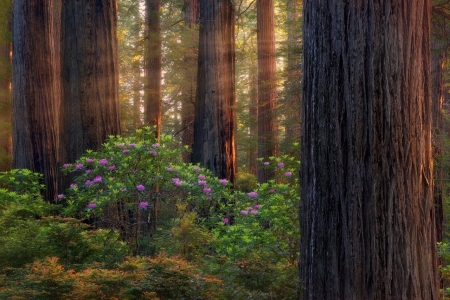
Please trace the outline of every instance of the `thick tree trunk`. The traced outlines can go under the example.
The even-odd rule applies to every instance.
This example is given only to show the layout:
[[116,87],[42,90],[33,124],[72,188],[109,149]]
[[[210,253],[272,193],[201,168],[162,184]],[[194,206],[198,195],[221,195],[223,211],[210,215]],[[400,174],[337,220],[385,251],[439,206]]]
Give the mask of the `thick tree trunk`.
[[162,67],[161,44],[160,8],[160,0],[146,0],[147,28],[146,71],[147,80],[145,112],[145,122],[151,126],[156,126],[156,135],[159,139],[161,127],[161,81]]
[[234,6],[230,0],[200,0],[200,33],[197,86],[197,93],[195,110],[193,162],[197,162],[209,169],[220,178],[225,178],[234,183],[236,168],[236,155],[234,137],[235,76],[234,23]]
[[301,244],[300,273],[305,290],[301,299],[439,299],[433,191],[431,140],[431,82],[429,49],[430,0],[375,0],[367,1],[305,0],[304,5],[304,76],[301,171]]
[[249,104],[249,115],[250,119],[249,126],[250,140],[251,144],[249,146],[249,172],[257,177],[258,173],[258,131],[258,87],[257,72],[256,67],[250,69],[249,92],[250,103]]
[[118,92],[118,64],[116,26],[116,0],[94,0],[82,1],[62,0],[61,52],[62,58],[62,78],[63,100],[62,111],[63,117],[61,137],[62,145],[62,162],[73,162],[78,158],[88,149],[97,150],[109,135],[115,135],[120,133],[120,126]]
[[[276,103],[277,98],[276,83],[276,62],[274,16],[274,5],[273,0],[257,0],[257,33],[258,55],[258,157],[267,160],[269,157],[276,156],[278,151],[278,127],[276,111],[277,106]],[[273,169],[265,169],[261,167],[258,170],[258,181],[262,183],[274,177],[274,173]]]
[[58,175],[57,157],[58,141],[58,120],[56,112],[58,98],[55,77],[54,60],[53,9],[52,0],[15,0],[13,4],[13,57],[12,61],[13,119],[13,168],[26,168],[44,174],[45,192],[45,198],[50,201],[56,200]]

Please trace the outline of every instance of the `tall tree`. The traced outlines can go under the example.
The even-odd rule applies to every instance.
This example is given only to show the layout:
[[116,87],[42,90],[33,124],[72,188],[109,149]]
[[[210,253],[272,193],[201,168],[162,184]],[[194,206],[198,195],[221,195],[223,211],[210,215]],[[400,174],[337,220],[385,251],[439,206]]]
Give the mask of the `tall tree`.
[[429,0],[374,0],[368,1],[304,0],[303,82],[301,168],[301,244],[300,273],[305,290],[302,299],[439,299],[433,193],[431,139],[430,14],[431,8]]
[[200,23],[197,92],[195,108],[193,162],[197,162],[209,169],[220,178],[225,178],[234,183],[236,168],[236,157],[234,137],[235,115],[234,109],[235,101],[235,82],[234,9],[233,3],[229,0],[200,0]]
[[116,0],[92,0],[82,1],[62,0],[61,43],[61,69],[63,101],[62,106],[62,128],[61,132],[62,152],[61,158],[63,162],[74,162],[86,149],[97,150],[109,135],[115,135],[120,133],[118,90],[118,71],[116,25]]
[[12,24],[13,40],[12,76],[13,118],[13,168],[26,168],[43,174],[46,188],[45,195],[47,200],[55,200],[57,194],[58,168],[57,164],[58,134],[58,120],[56,112],[58,98],[56,84],[54,63],[55,59],[53,21],[54,14],[53,7],[53,0],[14,0],[13,5],[13,20]]
[[[198,24],[199,8],[198,0],[184,0],[183,12],[184,11],[185,34],[183,37],[183,43],[186,45],[192,45],[184,53],[183,58],[185,65],[185,79],[181,88],[181,92],[183,97],[181,105],[182,105],[182,136],[181,134],[182,144],[192,147],[194,139],[194,133],[193,129],[194,125],[194,118],[195,112],[194,108],[196,93],[196,72],[191,69],[195,66],[194,62],[197,62],[198,54],[198,31],[196,25]],[[191,153],[185,153],[183,158],[185,162],[191,162]]]
[[0,78],[0,171],[6,171],[11,169],[12,157],[12,145],[11,140],[12,130],[11,126],[12,114],[11,91],[10,92],[11,76],[11,59],[10,55],[11,51],[11,0],[1,0],[0,3]]
[[146,123],[152,126],[156,126],[156,134],[159,139],[161,128],[161,82],[162,66],[161,43],[160,7],[160,0],[146,0],[147,33],[146,73],[147,79],[145,114],[145,119]]
[[[258,55],[258,157],[266,160],[270,157],[277,155],[278,150],[278,125],[276,112],[277,104],[276,75],[275,28],[274,4],[273,0],[257,0],[257,33]],[[265,182],[274,176],[274,171],[271,169],[258,168],[258,182]]]

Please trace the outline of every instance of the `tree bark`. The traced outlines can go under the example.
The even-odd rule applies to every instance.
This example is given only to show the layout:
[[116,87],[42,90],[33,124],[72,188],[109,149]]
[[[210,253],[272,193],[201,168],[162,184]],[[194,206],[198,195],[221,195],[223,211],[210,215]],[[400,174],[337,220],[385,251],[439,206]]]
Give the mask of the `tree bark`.
[[304,45],[301,166],[301,242],[300,275],[304,288],[303,299],[439,299],[432,173],[431,133],[430,14],[431,6],[429,0],[379,0],[363,1],[305,0],[304,5]]
[[10,55],[11,51],[11,41],[10,37],[11,33],[11,4],[9,0],[3,0],[3,6],[0,17],[0,27],[1,31],[0,38],[0,171],[7,171],[11,169],[12,165],[12,128],[11,124],[12,120],[12,114],[11,91],[10,87],[11,81],[11,59]]
[[156,135],[159,140],[161,128],[161,83],[162,67],[161,44],[160,6],[160,0],[146,0],[147,28],[146,73],[147,78],[145,120],[151,126],[156,126]]
[[[198,24],[199,8],[198,0],[184,0],[184,19],[186,30],[190,33],[185,37],[184,44],[187,45],[196,45],[194,46],[188,46],[188,50],[184,54],[185,71],[184,80],[181,92],[182,96],[182,107],[181,111],[182,115],[182,135],[181,133],[182,145],[192,147],[194,140],[194,123],[195,109],[194,109],[196,94],[196,88],[195,84],[197,79],[196,76],[196,63],[198,59],[198,31],[195,26]],[[192,154],[188,152],[183,154],[183,161],[187,163],[192,162]]]
[[[276,62],[274,16],[274,4],[273,0],[257,0],[257,34],[258,56],[258,157],[267,160],[271,157],[277,156],[278,152],[278,125],[276,111],[277,106],[276,75]],[[270,179],[274,178],[274,169],[265,169],[260,166],[258,170],[258,182],[263,183]]]
[[118,89],[118,62],[116,28],[116,0],[95,0],[81,1],[63,0],[62,5],[61,43],[63,104],[61,108],[63,116],[61,136],[62,146],[62,162],[75,162],[87,149],[98,150],[108,136],[120,134],[120,127]]
[[53,0],[15,0],[13,4],[13,24],[12,28],[13,34],[12,82],[13,98],[13,168],[26,168],[44,174],[45,192],[45,198],[50,201],[56,201],[58,176],[57,156],[58,142],[58,120],[56,111],[58,98],[55,77],[54,61],[55,57],[54,47],[53,10]]
[[234,6],[230,0],[200,0],[200,32],[196,102],[195,111],[193,157],[193,162],[198,163],[209,169],[220,178],[225,178],[234,184],[236,169],[236,154],[234,136],[234,130],[235,114],[234,110],[235,102],[235,78],[234,17]]

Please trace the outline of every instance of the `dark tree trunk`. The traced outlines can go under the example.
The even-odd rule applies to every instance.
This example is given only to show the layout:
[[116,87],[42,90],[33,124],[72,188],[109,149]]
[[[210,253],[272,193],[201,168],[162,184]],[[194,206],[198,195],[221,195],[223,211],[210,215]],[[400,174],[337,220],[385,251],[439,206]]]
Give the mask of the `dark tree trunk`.
[[[274,4],[273,0],[257,0],[257,33],[258,55],[258,157],[267,160],[271,157],[277,156],[278,152],[278,127],[276,111],[277,106],[276,75],[276,70],[274,14]],[[274,178],[274,169],[258,168],[258,181],[261,183]]]
[[301,167],[301,242],[300,275],[305,289],[301,299],[439,299],[432,173],[431,133],[430,14],[431,7],[429,0],[378,0],[364,1],[304,0],[304,44]]
[[145,119],[146,123],[152,126],[156,126],[156,136],[159,138],[161,127],[161,77],[162,67],[161,44],[160,8],[160,0],[146,0],[147,22],[147,33],[146,66],[147,86],[146,90]]
[[[185,38],[184,43],[189,48],[185,51],[183,59],[185,64],[185,70],[184,80],[181,92],[182,96],[182,107],[181,111],[182,115],[182,134],[181,132],[182,145],[192,147],[194,139],[194,121],[195,109],[194,109],[196,94],[196,71],[198,56],[198,32],[197,28],[199,11],[198,0],[184,0],[184,20],[186,29],[189,33]],[[188,163],[192,161],[192,153],[186,152],[183,156],[183,160]]]
[[62,0],[62,7],[61,50],[62,62],[61,66],[63,98],[62,110],[63,118],[61,136],[62,146],[61,162],[73,162],[81,156],[86,149],[98,150],[109,135],[115,135],[120,133],[120,126],[118,92],[118,64],[116,26],[116,0],[92,0],[82,1]]
[[56,112],[58,98],[55,77],[54,58],[55,60],[53,21],[54,14],[52,0],[15,0],[13,4],[13,57],[12,61],[13,119],[13,168],[26,168],[44,174],[45,192],[45,198],[50,201],[56,201],[58,176],[57,156],[58,142],[58,120]]
[[234,23],[234,6],[230,0],[200,0],[200,34],[197,85],[197,93],[195,110],[193,162],[199,163],[210,170],[220,178],[225,178],[234,183],[236,168],[236,155],[234,137],[235,76]]
[[442,242],[443,236],[443,205],[442,190],[443,190],[441,161],[442,151],[442,135],[443,131],[442,114],[444,90],[443,78],[444,56],[444,52],[441,48],[441,43],[433,43],[434,46],[432,50],[431,63],[432,87],[432,115],[433,145],[434,173],[434,196],[436,219],[436,237],[438,242]]

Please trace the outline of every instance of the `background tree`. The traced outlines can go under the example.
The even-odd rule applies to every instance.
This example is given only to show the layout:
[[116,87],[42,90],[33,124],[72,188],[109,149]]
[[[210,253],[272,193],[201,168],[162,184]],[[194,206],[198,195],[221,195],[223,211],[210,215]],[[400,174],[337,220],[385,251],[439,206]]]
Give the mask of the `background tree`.
[[193,162],[198,163],[209,169],[219,178],[225,178],[234,183],[236,168],[236,157],[234,137],[235,115],[234,111],[235,101],[235,85],[234,14],[234,4],[229,0],[200,0],[200,29],[197,86],[197,92],[195,110]]
[[438,287],[431,151],[430,20],[431,2],[422,0],[404,1],[396,0],[346,3],[332,0],[304,0],[304,76],[301,161],[301,242],[300,275],[305,288],[302,299],[439,299]]
[[118,65],[116,27],[116,0],[92,0],[80,2],[68,0],[63,0],[62,5],[61,54],[62,58],[62,88],[63,92],[62,119],[63,128],[61,137],[62,145],[62,153],[61,158],[63,162],[74,162],[86,149],[97,150],[109,135],[115,135],[120,133],[120,127],[118,93]]
[[160,0],[145,0],[146,9],[147,31],[146,36],[147,40],[146,59],[146,72],[147,84],[146,88],[145,121],[151,126],[156,126],[157,137],[159,137],[161,129],[161,80],[162,68],[161,45],[160,5]]
[[[276,87],[276,68],[275,31],[274,27],[275,21],[273,0],[257,0],[257,31],[258,53],[258,157],[266,160],[270,157],[276,156],[278,152],[278,123],[276,113],[277,90]],[[263,168],[258,168],[258,182],[266,182],[269,178],[273,178],[274,172]]]

